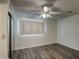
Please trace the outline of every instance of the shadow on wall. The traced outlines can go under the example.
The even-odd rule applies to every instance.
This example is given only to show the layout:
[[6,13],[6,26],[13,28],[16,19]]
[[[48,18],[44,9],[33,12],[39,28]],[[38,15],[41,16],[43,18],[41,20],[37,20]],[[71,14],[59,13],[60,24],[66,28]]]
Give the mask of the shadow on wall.
[[1,5],[3,3],[7,3],[7,0],[0,0]]

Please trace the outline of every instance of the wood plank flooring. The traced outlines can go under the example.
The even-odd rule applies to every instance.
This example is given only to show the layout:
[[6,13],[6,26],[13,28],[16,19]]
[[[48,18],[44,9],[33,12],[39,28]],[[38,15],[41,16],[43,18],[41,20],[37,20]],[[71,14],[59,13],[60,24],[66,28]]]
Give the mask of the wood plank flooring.
[[49,45],[37,47],[25,49],[19,50],[13,52],[13,59],[79,59],[79,51],[74,50],[72,49],[59,44],[51,44],[53,45]]

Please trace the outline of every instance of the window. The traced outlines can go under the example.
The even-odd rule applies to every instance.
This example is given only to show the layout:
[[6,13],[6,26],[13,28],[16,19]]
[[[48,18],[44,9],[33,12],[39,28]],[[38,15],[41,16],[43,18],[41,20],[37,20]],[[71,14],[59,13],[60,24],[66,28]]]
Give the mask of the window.
[[34,21],[24,20],[20,20],[19,25],[19,31],[21,35],[25,35],[34,34],[44,34],[45,32],[45,22],[43,21]]

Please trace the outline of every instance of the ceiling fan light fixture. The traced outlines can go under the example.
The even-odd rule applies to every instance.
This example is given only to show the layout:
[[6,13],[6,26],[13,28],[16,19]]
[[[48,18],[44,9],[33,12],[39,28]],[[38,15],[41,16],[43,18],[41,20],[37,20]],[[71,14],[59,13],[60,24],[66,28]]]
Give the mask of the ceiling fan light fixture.
[[46,6],[44,6],[44,12],[48,12],[49,8]]
[[45,16],[48,18],[52,18],[52,16],[48,14]]
[[46,19],[46,14],[43,14],[39,17],[44,17],[42,18]]
[[48,14],[43,14],[39,17],[45,18],[44,19],[48,18],[52,18],[52,16]]

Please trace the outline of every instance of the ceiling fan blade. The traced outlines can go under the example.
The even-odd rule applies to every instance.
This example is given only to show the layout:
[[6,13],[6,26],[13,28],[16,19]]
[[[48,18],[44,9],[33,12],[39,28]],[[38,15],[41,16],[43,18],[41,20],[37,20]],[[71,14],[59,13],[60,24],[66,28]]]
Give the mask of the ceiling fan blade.
[[60,12],[49,12],[49,14],[63,14]]
[[42,13],[38,12],[31,12],[32,15],[40,15]]

